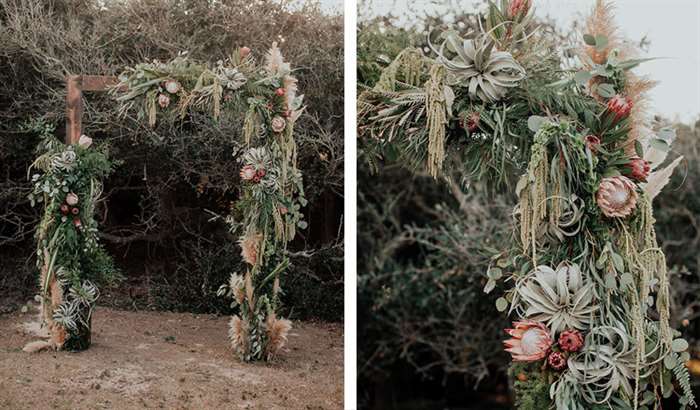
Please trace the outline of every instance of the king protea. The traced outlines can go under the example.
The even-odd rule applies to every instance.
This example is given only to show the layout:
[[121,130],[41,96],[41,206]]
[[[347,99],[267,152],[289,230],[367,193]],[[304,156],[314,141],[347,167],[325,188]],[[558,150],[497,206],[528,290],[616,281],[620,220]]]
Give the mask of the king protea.
[[596,201],[603,214],[609,217],[625,217],[631,214],[636,206],[637,198],[636,185],[628,178],[624,176],[605,177],[601,182],[598,190],[596,194]]
[[520,362],[530,362],[540,360],[546,357],[549,350],[552,344],[552,340],[550,336],[550,331],[541,323],[527,320],[514,323],[515,328],[504,330],[513,338],[504,341],[505,350],[511,354],[513,361]]

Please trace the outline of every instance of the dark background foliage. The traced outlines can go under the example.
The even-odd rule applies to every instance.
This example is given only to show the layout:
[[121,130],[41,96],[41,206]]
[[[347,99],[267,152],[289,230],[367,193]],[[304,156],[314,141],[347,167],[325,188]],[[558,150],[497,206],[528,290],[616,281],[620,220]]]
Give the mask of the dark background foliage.
[[[64,77],[69,74],[116,75],[127,66],[154,59],[167,60],[186,50],[192,59],[214,62],[247,45],[256,58],[262,59],[273,41],[278,41],[285,57],[295,67],[301,92],[306,95],[307,113],[297,125],[296,132],[309,207],[304,210],[309,226],[290,246],[293,265],[283,280],[285,313],[294,319],[313,318],[341,321],[343,301],[342,241],[343,125],[343,60],[342,17],[324,14],[314,1],[293,10],[276,2],[237,0],[135,0],[131,1],[63,0],[0,0],[0,262],[0,305],[10,306],[27,301],[35,292],[33,229],[41,210],[31,208],[26,197],[30,189],[26,169],[33,160],[38,133],[21,125],[38,120],[57,126],[56,136],[64,139],[65,111]],[[111,145],[111,156],[124,162],[105,183],[104,200],[99,210],[103,241],[126,278],[119,286],[104,290],[100,303],[118,307],[228,313],[228,301],[216,297],[216,291],[232,271],[243,269],[235,237],[215,215],[225,215],[237,195],[239,165],[233,153],[242,147],[242,113],[233,113],[216,122],[205,116],[191,118],[183,124],[162,122],[153,130],[133,116],[118,117],[116,105],[107,93],[85,93],[84,133]]]
[[[488,259],[512,233],[511,210],[517,199],[511,189],[494,193],[478,182],[463,190],[458,185],[407,170],[394,161],[390,152],[385,152],[377,162],[373,145],[360,139],[358,169],[358,344],[359,402],[362,409],[488,409],[511,408],[508,368],[510,357],[502,351],[503,330],[510,322],[495,307],[496,294],[483,294]],[[697,251],[700,239],[700,201],[697,195],[700,188],[700,124],[674,124],[679,135],[673,149],[687,158],[655,203],[658,235],[673,272],[673,323],[693,343],[695,384],[699,383],[700,322],[700,258]],[[390,17],[363,19],[358,34],[358,92],[375,84],[382,69],[406,46],[424,46],[426,28],[444,26],[439,15],[410,10]],[[473,21],[474,15],[462,14],[457,10],[473,9],[457,2],[438,1],[456,14],[454,21]],[[570,34],[546,22],[553,35],[564,41]],[[413,23],[410,27],[396,25],[406,14]]]

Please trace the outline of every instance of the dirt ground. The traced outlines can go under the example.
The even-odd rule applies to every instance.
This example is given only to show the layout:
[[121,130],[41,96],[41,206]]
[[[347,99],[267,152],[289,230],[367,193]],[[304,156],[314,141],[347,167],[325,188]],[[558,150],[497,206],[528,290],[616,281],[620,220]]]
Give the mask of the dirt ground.
[[228,317],[156,312],[132,312],[98,308],[93,319],[93,346],[86,351],[78,353],[56,352],[25,353],[21,349],[27,342],[38,339],[32,333],[37,314],[31,312],[0,315],[0,327],[5,333],[0,339],[0,409],[292,409],[341,409],[343,401],[343,333],[341,324],[295,322],[285,351],[272,364],[247,364],[236,360],[227,344]]

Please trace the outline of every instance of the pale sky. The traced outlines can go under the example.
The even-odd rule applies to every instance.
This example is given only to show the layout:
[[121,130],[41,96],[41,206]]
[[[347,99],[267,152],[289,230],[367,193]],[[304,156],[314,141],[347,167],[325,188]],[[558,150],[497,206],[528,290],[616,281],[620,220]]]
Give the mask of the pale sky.
[[[645,63],[638,67],[635,72],[648,75],[659,83],[657,87],[651,91],[652,110],[670,118],[678,117],[685,122],[693,121],[700,116],[700,2],[696,0],[615,0],[616,10],[616,20],[624,35],[637,41],[646,35],[651,43],[647,56],[666,58]],[[581,20],[594,4],[594,0],[534,0],[536,14],[542,16],[550,16],[562,27],[569,27],[574,20]],[[384,15],[396,10],[420,9],[440,12],[444,9],[433,0],[372,0],[372,15]],[[474,8],[473,1],[452,1],[451,5],[460,4],[466,8]]]

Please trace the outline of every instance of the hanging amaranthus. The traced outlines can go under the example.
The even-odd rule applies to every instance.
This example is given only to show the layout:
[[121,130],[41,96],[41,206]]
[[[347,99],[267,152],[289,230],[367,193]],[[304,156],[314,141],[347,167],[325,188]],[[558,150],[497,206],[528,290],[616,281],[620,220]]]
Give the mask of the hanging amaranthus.
[[430,78],[426,85],[426,105],[428,136],[428,163],[427,168],[429,173],[436,178],[439,173],[442,169],[442,164],[445,157],[445,142],[446,134],[445,127],[447,123],[445,88],[445,68],[439,65],[433,65],[430,70]]

